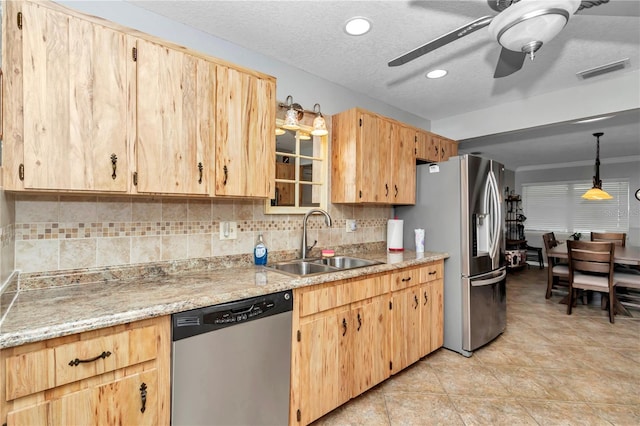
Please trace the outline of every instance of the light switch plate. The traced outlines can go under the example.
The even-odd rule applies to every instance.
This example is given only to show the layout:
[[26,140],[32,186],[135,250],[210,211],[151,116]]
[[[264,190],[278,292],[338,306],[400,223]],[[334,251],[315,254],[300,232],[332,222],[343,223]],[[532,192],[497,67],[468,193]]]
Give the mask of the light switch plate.
[[346,222],[346,232],[355,232],[357,228],[357,224],[355,219],[347,219]]
[[237,222],[233,221],[221,221],[220,224],[219,236],[220,240],[228,240],[237,239]]

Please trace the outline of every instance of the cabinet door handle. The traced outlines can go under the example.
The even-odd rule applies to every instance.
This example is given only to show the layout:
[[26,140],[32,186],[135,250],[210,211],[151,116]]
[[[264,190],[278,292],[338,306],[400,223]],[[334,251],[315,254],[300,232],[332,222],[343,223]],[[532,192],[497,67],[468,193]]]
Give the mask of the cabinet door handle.
[[347,331],[347,323],[345,318],[344,317],[342,323],[343,331],[342,336],[345,336]]
[[406,277],[408,278],[402,278],[401,281],[404,282],[409,282],[411,279],[411,277]]
[[418,298],[416,294],[414,294],[414,300],[415,304],[414,309],[417,309],[419,305],[419,303]]
[[358,322],[358,326],[357,331],[360,331],[362,323],[362,319],[360,314],[358,311],[357,318]]
[[424,305],[427,305],[428,301],[428,296],[426,290],[424,293]]
[[224,175],[223,185],[226,186],[227,182],[228,174],[228,169],[226,165],[222,167],[224,168],[223,169]]
[[389,189],[388,184],[385,184],[385,197],[388,197]]
[[398,186],[394,184],[395,192],[395,197],[399,196],[398,195]]
[[201,184],[202,184],[203,176],[203,166],[202,162],[199,162],[198,165],[199,174],[199,178],[198,183]]
[[143,382],[140,387],[141,407],[140,411],[143,413],[146,411],[146,403],[147,391],[147,387],[146,383]]
[[117,157],[115,153],[114,153],[110,156],[112,167],[112,174],[111,176],[113,180],[115,180],[117,176],[116,174],[117,166]]
[[95,357],[90,359],[82,360],[78,358],[74,358],[76,359],[70,361],[68,365],[71,366],[77,366],[81,363],[88,363],[93,362],[99,359],[104,359],[110,356],[112,352],[108,351],[103,351],[103,352]]

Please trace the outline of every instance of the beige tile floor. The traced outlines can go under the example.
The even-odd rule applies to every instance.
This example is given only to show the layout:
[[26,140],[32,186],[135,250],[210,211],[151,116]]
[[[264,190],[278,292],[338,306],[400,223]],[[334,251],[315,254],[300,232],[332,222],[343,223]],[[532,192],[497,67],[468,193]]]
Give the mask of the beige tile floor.
[[566,305],[558,304],[564,294],[555,291],[551,299],[545,301],[546,271],[533,267],[509,275],[507,285],[508,314],[507,329],[499,338],[467,358],[446,349],[439,350],[315,422],[313,426],[357,425],[640,425],[640,310],[631,310],[635,318],[616,316],[616,324],[610,324],[606,312],[595,305],[578,305],[570,316],[566,316]]

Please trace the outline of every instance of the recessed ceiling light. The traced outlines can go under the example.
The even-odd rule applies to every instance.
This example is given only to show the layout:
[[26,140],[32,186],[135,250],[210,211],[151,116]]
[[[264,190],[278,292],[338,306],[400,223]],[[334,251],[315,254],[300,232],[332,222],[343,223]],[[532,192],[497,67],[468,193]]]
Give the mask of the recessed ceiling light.
[[371,29],[371,22],[367,18],[361,17],[353,17],[346,22],[344,29],[347,34],[357,36],[365,34]]
[[605,120],[613,117],[615,115],[611,115],[609,116],[604,116],[587,119],[581,120],[574,122],[574,124],[579,124],[590,123]]
[[444,77],[449,72],[443,69],[438,69],[436,70],[430,71],[430,72],[426,74],[426,77],[430,79],[435,79]]

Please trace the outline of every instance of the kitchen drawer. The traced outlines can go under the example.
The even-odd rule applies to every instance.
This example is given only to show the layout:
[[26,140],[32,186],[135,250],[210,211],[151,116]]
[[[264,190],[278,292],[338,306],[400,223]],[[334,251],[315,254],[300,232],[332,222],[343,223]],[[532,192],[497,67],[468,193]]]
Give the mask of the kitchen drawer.
[[298,290],[298,295],[300,302],[300,316],[303,317],[344,305],[350,303],[350,284],[344,281],[339,281],[334,283],[323,284],[309,288],[305,288]]
[[385,275],[368,278],[349,281],[350,289],[350,302],[355,302],[374,297],[387,293],[389,290],[390,284],[388,275]]
[[397,272],[391,273],[391,291],[395,291],[400,290],[417,285],[419,285],[420,275],[420,268],[413,268],[411,269],[407,269]]
[[157,339],[158,331],[155,325],[146,327],[118,332],[108,335],[69,343],[9,357],[6,361],[7,376],[6,381],[7,400],[12,400],[16,398],[87,378],[156,358],[157,354]]
[[420,269],[420,281],[421,283],[438,280],[438,279],[442,279],[443,267],[443,261],[439,261],[430,264]]

